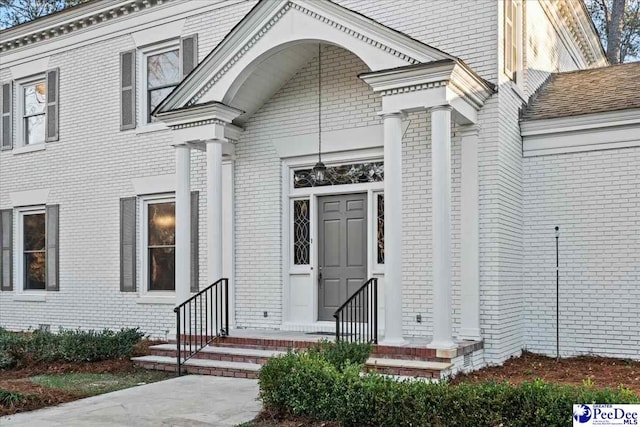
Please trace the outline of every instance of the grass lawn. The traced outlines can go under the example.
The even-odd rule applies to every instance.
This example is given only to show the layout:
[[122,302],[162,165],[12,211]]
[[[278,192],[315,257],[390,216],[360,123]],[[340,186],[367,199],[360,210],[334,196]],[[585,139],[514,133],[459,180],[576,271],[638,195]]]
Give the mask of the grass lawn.
[[[172,378],[175,374],[168,372],[152,371],[136,368],[128,358],[122,358],[91,362],[66,362],[30,363],[10,369],[0,370],[0,416],[38,409],[92,396]],[[135,355],[148,354],[148,347],[155,342],[143,341],[136,345]]]

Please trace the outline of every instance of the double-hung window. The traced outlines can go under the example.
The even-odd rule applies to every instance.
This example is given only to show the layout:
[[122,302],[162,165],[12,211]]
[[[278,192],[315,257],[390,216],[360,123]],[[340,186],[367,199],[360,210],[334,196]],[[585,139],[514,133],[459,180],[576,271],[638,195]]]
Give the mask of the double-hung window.
[[38,210],[21,213],[22,219],[21,223],[22,233],[22,281],[24,290],[44,290],[46,286],[46,215],[44,210]]
[[147,123],[152,121],[151,113],[173,89],[177,86],[181,79],[180,74],[180,65],[179,50],[177,46],[174,48],[156,53],[147,54],[145,58],[146,70],[146,101]]
[[23,145],[29,145],[36,144],[45,142],[45,133],[47,97],[46,84],[44,80],[37,81],[28,83],[21,86],[21,98],[23,109],[22,113],[23,131]]
[[172,200],[155,200],[146,202],[146,263],[148,291],[175,291],[175,202]]

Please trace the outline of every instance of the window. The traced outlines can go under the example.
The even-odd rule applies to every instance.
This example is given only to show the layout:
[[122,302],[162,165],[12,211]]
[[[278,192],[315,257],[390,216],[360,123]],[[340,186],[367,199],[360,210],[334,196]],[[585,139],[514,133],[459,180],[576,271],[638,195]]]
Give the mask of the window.
[[522,38],[521,34],[522,28],[521,24],[522,18],[522,4],[521,0],[504,0],[504,7],[505,22],[504,31],[504,54],[505,74],[516,83],[518,74],[521,68],[521,42]]
[[21,85],[21,93],[23,109],[22,113],[23,127],[24,145],[36,144],[45,142],[45,119],[47,102],[46,97],[46,85],[44,80]]
[[152,121],[151,113],[162,101],[177,85],[181,81],[180,72],[180,65],[179,50],[177,46],[173,49],[146,55],[145,59],[146,69],[146,87],[147,99],[146,103],[147,119],[148,123]]
[[306,265],[310,264],[310,224],[309,199],[305,199],[301,200],[293,200],[293,232],[294,236],[293,243],[293,251],[294,265]]
[[377,261],[378,264],[384,264],[385,259],[384,246],[384,195],[379,193],[380,194],[376,194],[376,229],[377,243],[376,247]]
[[347,164],[336,166],[328,166],[326,172],[326,179],[322,184],[315,182],[312,178],[312,169],[294,170],[294,188],[305,188],[317,186],[339,185],[350,184],[374,182],[381,182],[384,178],[384,162],[374,162],[372,163],[365,163]]
[[44,290],[46,287],[46,217],[44,211],[33,211],[31,212],[25,212],[22,216],[22,231],[23,243],[22,247],[23,267],[23,290]]
[[146,206],[146,263],[148,291],[175,291],[175,202],[171,200],[166,200],[147,201]]

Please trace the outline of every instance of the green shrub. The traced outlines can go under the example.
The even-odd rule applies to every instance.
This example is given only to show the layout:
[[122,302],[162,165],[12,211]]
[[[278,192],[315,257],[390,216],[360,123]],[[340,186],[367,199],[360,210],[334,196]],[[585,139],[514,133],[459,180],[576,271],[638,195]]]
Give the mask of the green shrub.
[[25,399],[25,396],[19,393],[13,392],[0,388],[0,405],[2,406],[9,407],[14,406]]
[[335,421],[344,426],[514,426],[558,426],[571,425],[572,405],[576,403],[637,403],[639,398],[628,390],[598,390],[591,388],[557,385],[540,381],[514,386],[504,383],[468,384],[452,385],[445,382],[433,383],[411,380],[400,382],[374,373],[360,374],[362,365],[346,363],[342,365],[327,360],[321,350],[307,353],[290,353],[282,357],[270,360],[262,369],[260,375],[260,396],[266,410],[283,412],[321,421]]
[[321,357],[337,368],[342,371],[344,367],[350,364],[362,364],[366,362],[371,352],[371,345],[367,344],[351,343],[343,341],[334,342],[332,341],[323,340],[316,343],[306,350],[308,354]]
[[49,362],[56,361],[79,362],[87,362],[131,357],[134,352],[135,346],[145,335],[137,329],[123,329],[116,332],[106,329],[99,332],[95,331],[67,330],[61,328],[58,333],[52,333],[48,331],[37,330],[30,334],[20,334],[0,331],[0,369],[4,369],[29,362]]

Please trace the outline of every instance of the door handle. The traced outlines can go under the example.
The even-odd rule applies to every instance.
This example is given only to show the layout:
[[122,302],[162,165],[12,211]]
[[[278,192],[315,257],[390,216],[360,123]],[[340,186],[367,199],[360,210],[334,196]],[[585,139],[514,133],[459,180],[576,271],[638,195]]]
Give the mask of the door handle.
[[321,265],[318,269],[318,281],[321,287],[322,285],[322,268]]

